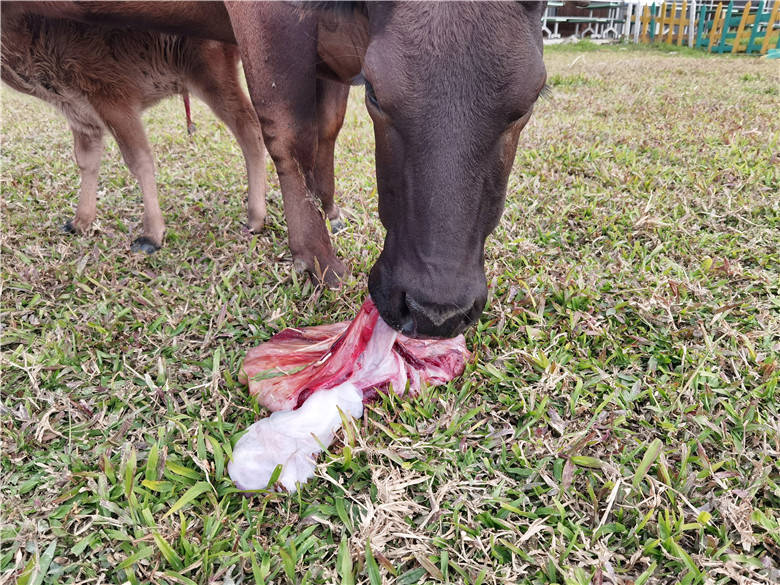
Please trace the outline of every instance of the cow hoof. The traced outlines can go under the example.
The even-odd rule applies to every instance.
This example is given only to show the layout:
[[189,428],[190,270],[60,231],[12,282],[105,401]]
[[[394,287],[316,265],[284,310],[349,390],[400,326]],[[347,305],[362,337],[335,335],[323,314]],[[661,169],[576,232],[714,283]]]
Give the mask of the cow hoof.
[[337,234],[346,228],[346,222],[341,218],[338,218],[330,220],[330,226],[332,234]]
[[255,235],[260,234],[263,230],[264,226],[264,222],[259,222],[261,223],[253,225],[251,224],[244,224],[244,229],[250,234]]
[[300,274],[307,273],[315,285],[322,285],[328,288],[339,288],[347,273],[346,266],[339,260],[335,258],[330,264],[328,264],[325,270],[316,270],[320,267],[312,268],[303,258],[295,258],[293,261],[293,267],[296,272]]
[[319,276],[312,274],[312,280],[316,283],[324,286],[330,289],[339,289],[346,277],[347,273],[345,266],[339,262],[339,266],[335,269],[329,268],[323,273],[321,279]]
[[310,273],[311,271],[308,265],[304,259],[300,258],[295,258],[293,261],[293,268],[295,272],[299,274]]
[[134,240],[131,246],[131,252],[135,253],[140,252],[144,252],[149,255],[151,255],[162,247],[154,243],[149,237],[143,236]]
[[64,233],[74,234],[77,233],[77,230],[70,219],[62,225],[61,230]]

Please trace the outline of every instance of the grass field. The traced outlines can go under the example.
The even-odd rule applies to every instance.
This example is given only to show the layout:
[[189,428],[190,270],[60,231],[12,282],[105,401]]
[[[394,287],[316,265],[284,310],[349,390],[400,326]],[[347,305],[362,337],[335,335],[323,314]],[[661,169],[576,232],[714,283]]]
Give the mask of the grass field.
[[2,89],[2,542],[0,583],[397,584],[777,583],[780,578],[780,496],[778,391],[780,336],[779,82],[777,64],[754,58],[710,57],[643,49],[560,46],[545,53],[553,96],[542,102],[521,138],[502,222],[486,247],[489,307],[466,337],[476,357],[461,379],[408,401],[388,399],[369,408],[354,432],[342,434],[318,467],[317,476],[293,496],[273,493],[247,498],[235,492],[224,468],[237,432],[264,414],[235,380],[244,352],[282,328],[351,318],[366,294],[366,277],[384,236],[376,212],[372,129],[356,88],[337,150],[337,198],[351,216],[350,227],[334,239],[353,276],[341,291],[319,291],[292,272],[276,175],[269,174],[269,226],[261,236],[243,231],[245,182],[241,153],[229,133],[200,102],[194,106],[197,135],[188,138],[180,99],[166,102],[145,116],[157,158],[162,209],[168,226],[165,248],[150,257],[129,253],[130,242],[140,233],[141,194],[111,142],[102,167],[98,219],[86,237],[62,234],[59,228],[74,212],[79,178],[65,121],[45,104]]

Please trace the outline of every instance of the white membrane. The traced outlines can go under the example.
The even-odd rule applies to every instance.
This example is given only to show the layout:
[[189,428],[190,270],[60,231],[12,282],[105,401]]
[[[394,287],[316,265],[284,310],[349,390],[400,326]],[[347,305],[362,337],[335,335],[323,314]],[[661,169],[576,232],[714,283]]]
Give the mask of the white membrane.
[[266,488],[271,477],[277,465],[281,464],[283,468],[278,480],[288,492],[294,492],[297,488],[296,484],[305,482],[314,475],[316,457],[322,450],[320,444],[325,447],[331,445],[335,434],[343,426],[339,410],[354,418],[361,418],[363,413],[362,392],[349,381],[330,389],[316,391],[296,410],[276,412],[252,425],[236,444],[233,450],[233,458],[228,467],[229,475],[239,489],[254,490]]

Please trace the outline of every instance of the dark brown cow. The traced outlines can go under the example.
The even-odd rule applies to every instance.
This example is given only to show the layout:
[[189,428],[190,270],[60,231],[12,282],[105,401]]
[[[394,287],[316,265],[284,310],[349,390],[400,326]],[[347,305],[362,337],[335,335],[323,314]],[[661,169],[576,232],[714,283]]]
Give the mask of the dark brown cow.
[[[322,105],[339,93],[335,83],[366,82],[366,104],[375,126],[380,217],[387,230],[384,248],[369,277],[369,290],[384,320],[410,336],[454,337],[478,317],[484,306],[487,291],[483,265],[484,243],[500,217],[518,138],[545,83],[540,20],[545,2],[450,3],[428,2],[381,2],[319,3],[309,7],[282,3],[226,2],[224,6],[240,49],[252,101],[260,119],[265,143],[279,173],[294,264],[331,282],[344,273],[344,266],[334,253],[321,212],[312,195],[323,189],[317,178],[324,163],[318,144],[329,131],[323,127]],[[44,2],[34,8],[88,21],[107,20],[167,30],[187,25],[193,34],[224,35],[225,25],[214,16],[223,8],[210,3],[211,23],[194,16],[197,6],[135,2],[116,4],[74,2],[54,5]]]
[[248,176],[248,226],[260,231],[265,221],[265,159],[259,124],[254,110],[240,85],[238,73],[238,50],[234,44],[153,32],[127,31],[32,15],[13,16],[4,11],[2,17],[2,80],[16,90],[39,98],[53,105],[65,115],[73,132],[75,158],[81,173],[80,197],[75,217],[64,225],[67,231],[84,232],[96,217],[97,178],[103,147],[103,134],[106,129],[116,138],[125,162],[140,184],[144,203],[143,234],[133,242],[132,250],[150,253],[162,246],[165,226],[158,202],[153,156],[140,117],[142,110],[169,96],[190,91],[205,101],[234,134],[244,154]]

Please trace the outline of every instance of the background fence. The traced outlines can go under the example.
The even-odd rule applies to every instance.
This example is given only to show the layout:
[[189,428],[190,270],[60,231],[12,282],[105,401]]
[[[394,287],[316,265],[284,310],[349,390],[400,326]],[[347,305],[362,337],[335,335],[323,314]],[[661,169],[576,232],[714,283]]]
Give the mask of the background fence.
[[776,55],[780,33],[780,0],[731,0],[727,2],[683,0],[679,2],[572,2],[550,1],[543,22],[543,32],[546,39],[553,40],[571,37],[614,40],[625,39],[640,43],[653,43],[660,42],[704,49],[714,53],[739,53]]

